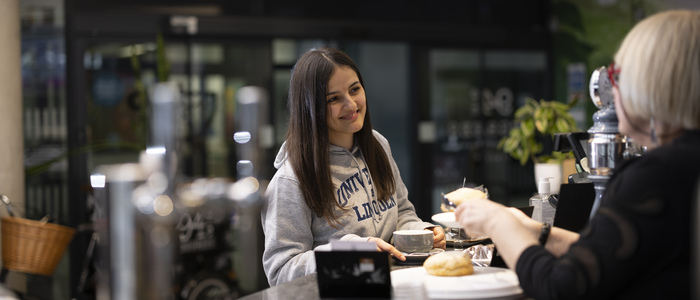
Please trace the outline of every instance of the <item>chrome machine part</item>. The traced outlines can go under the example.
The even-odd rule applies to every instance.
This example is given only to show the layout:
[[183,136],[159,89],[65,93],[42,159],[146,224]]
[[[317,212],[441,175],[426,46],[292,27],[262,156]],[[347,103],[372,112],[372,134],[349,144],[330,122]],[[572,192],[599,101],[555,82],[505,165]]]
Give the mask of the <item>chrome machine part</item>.
[[97,279],[96,286],[96,299],[138,299],[136,293],[138,282],[142,277],[137,274],[137,264],[143,257],[137,249],[142,247],[135,226],[136,212],[132,204],[132,193],[136,187],[145,182],[145,177],[139,165],[133,163],[129,164],[100,165],[91,176],[96,210],[94,225],[97,236],[96,259],[95,263]]
[[134,163],[99,166],[91,177],[96,203],[95,230],[97,234],[96,261],[97,287],[96,298],[117,300],[126,299],[150,299],[161,300],[172,299],[175,269],[174,268],[179,246],[175,225],[178,218],[179,200],[174,196],[177,170],[176,148],[178,136],[178,127],[179,91],[173,83],[158,83],[151,90],[151,129],[148,148],[141,158],[141,163]]
[[618,132],[618,121],[614,104],[614,97],[612,91],[613,85],[608,76],[606,67],[600,67],[593,72],[589,84],[589,90],[591,99],[599,110],[593,114],[593,125],[588,131],[589,135],[588,146],[588,166],[590,170],[590,174],[588,177],[594,184],[596,196],[590,215],[592,219],[598,208],[607,183],[616,165],[622,160],[626,145],[625,137]]
[[264,236],[262,229],[261,211],[266,202],[263,196],[267,181],[259,180],[265,153],[272,145],[273,134],[268,123],[269,109],[269,94],[264,88],[253,86],[241,87],[237,95],[238,108],[237,115],[237,131],[234,135],[239,159],[236,163],[237,175],[237,180],[230,188],[228,194],[235,204],[236,218],[234,229],[237,234],[235,243],[243,246],[237,249],[236,254],[239,258],[235,266],[237,270],[244,270],[247,276],[239,278],[240,289],[245,293],[256,291],[267,287],[268,283],[261,264],[264,247]]
[[601,67],[593,71],[589,83],[589,93],[590,97],[594,104],[597,108],[601,108],[602,107],[602,103],[600,99],[599,92],[599,78],[601,73],[600,70],[605,67]]
[[589,145],[588,162],[591,175],[611,175],[617,161],[618,161],[622,158],[623,150],[626,145],[622,136],[618,134],[600,133],[595,133],[588,141]]
[[612,92],[612,83],[609,79],[607,75],[607,68],[603,66],[593,71],[590,79],[589,86],[589,91],[591,99],[596,107],[600,109],[607,107],[614,106],[614,100]]

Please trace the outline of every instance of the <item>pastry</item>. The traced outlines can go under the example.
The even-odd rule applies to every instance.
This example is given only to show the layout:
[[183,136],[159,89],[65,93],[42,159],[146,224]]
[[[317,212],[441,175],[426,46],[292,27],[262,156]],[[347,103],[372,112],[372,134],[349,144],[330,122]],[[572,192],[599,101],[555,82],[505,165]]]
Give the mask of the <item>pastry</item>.
[[[469,188],[460,188],[446,195],[447,198],[457,206],[465,200],[476,198],[486,199],[487,195],[483,192],[481,190]],[[454,211],[454,208],[448,207],[443,203],[441,206],[441,211],[446,212]]]
[[438,276],[462,276],[469,275],[474,273],[474,268],[472,264],[471,259],[468,253],[461,251],[448,251],[431,256],[426,259],[423,265],[428,274]]

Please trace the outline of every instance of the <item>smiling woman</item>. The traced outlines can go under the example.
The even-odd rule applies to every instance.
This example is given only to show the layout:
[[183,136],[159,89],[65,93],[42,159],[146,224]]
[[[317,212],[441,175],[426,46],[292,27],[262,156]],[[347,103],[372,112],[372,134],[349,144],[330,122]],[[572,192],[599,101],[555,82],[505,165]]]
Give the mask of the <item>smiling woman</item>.
[[330,143],[350,150],[354,142],[354,133],[360,131],[364,123],[366,108],[366,101],[365,92],[358,79],[357,75],[352,69],[343,67],[335,67],[328,84],[328,88],[327,101],[328,105],[327,114],[327,119],[329,130],[329,139]]
[[315,249],[330,249],[330,240],[359,241],[374,241],[379,249],[403,261],[406,257],[390,244],[393,232],[399,230],[430,230],[433,248],[445,248],[445,236],[441,227],[422,221],[416,214],[386,139],[372,128],[363,81],[358,69],[350,57],[339,50],[323,47],[308,51],[297,62],[293,70],[289,90],[290,118],[286,140],[279,152],[274,164],[278,170],[268,185],[266,192],[268,203],[262,212],[263,229],[265,234],[264,269],[271,286],[316,272]]

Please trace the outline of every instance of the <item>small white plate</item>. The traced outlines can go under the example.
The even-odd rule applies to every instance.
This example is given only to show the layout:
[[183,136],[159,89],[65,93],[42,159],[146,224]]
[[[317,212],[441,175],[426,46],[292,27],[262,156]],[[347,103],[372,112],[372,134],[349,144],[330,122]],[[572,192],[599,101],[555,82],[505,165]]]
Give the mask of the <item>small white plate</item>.
[[516,296],[520,297],[523,292],[519,285],[519,281],[515,272],[505,268],[487,267],[476,267],[475,265],[473,274],[465,276],[448,277],[428,275],[424,267],[419,267],[395,270],[390,273],[392,284],[395,288],[406,283],[417,282],[422,282],[430,299],[476,299],[493,298],[506,299]]
[[427,257],[440,253],[445,252],[445,250],[438,248],[433,248],[432,250],[426,253],[406,253],[402,252],[406,258],[407,261],[418,260],[423,260],[427,259]]
[[461,228],[463,226],[456,221],[455,214],[454,212],[445,212],[443,213],[439,213],[432,216],[432,220],[443,225],[447,227]]

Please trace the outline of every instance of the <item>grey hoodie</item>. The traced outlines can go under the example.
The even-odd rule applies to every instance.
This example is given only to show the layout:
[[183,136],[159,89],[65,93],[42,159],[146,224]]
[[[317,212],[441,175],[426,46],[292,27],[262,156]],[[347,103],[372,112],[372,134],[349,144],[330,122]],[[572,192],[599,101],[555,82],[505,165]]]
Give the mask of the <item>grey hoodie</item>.
[[394,230],[423,229],[435,226],[418,218],[412,204],[408,199],[408,194],[390,150],[388,142],[380,133],[373,131],[374,135],[383,147],[389,159],[396,182],[396,191],[390,199],[377,200],[372,185],[372,180],[359,147],[355,145],[351,151],[335,145],[329,146],[332,180],[336,188],[336,199],[343,209],[336,207],[341,225],[339,229],[334,228],[322,217],[313,214],[305,202],[296,176],[286,156],[286,143],[281,147],[274,164],[278,170],[267,187],[266,196],[268,203],[262,212],[262,224],[265,237],[265,249],[263,255],[263,265],[270,287],[316,272],[314,249],[330,250],[330,240],[338,239],[347,241],[358,240],[365,241],[370,237],[378,237],[389,242]]

